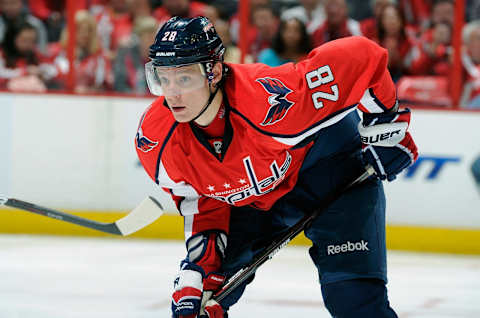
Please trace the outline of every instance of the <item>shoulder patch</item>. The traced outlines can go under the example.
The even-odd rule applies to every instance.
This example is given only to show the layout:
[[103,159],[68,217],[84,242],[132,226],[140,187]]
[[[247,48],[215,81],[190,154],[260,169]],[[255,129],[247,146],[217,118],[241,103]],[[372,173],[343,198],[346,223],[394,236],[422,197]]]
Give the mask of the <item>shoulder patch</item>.
[[288,111],[294,104],[294,103],[286,98],[287,95],[293,91],[285,86],[280,80],[275,78],[266,77],[256,79],[269,94],[268,101],[271,106],[268,110],[266,115],[262,123],[259,124],[263,126],[272,125],[282,120],[286,115]]
[[142,151],[143,152],[148,152],[152,150],[158,145],[158,141],[153,141],[147,137],[143,135],[143,133],[142,128],[139,128],[136,135],[136,147]]

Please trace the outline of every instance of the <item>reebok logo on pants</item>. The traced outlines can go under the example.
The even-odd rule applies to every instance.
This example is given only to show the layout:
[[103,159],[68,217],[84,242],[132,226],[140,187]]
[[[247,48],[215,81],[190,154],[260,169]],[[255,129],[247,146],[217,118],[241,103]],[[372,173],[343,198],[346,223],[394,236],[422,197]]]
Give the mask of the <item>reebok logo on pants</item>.
[[327,255],[332,255],[336,254],[341,253],[356,251],[369,251],[368,245],[368,241],[360,240],[362,241],[356,242],[352,242],[348,241],[344,244],[336,245],[328,245],[327,248]]

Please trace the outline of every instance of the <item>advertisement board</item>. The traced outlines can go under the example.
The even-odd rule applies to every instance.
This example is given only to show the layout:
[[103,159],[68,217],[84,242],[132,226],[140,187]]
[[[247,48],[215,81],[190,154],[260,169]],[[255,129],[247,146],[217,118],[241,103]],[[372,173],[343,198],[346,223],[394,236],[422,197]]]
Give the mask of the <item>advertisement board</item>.
[[[145,196],[151,195],[163,203],[168,215],[158,222],[157,227],[142,236],[156,237],[166,232],[170,238],[182,237],[181,218],[178,215],[171,198],[151,180],[140,165],[135,152],[134,139],[142,113],[153,100],[151,98],[126,98],[117,96],[29,95],[0,94],[0,135],[2,139],[0,194],[21,199],[56,209],[72,211],[98,216],[132,210]],[[455,236],[455,252],[459,241],[472,245],[463,251],[480,253],[480,248],[473,243],[480,237],[480,188],[471,169],[480,156],[480,112],[446,111],[445,110],[414,110],[410,129],[419,149],[419,160],[393,182],[384,182],[387,197],[387,239],[392,240],[391,246],[396,246],[395,239],[401,247],[408,245],[406,238],[410,238],[411,244],[418,244],[417,240],[430,239],[428,244],[444,248],[446,243],[442,238],[451,235]],[[22,214],[22,219],[9,220],[8,218],[20,218],[20,214],[0,213],[0,232],[84,233],[60,224],[52,229],[49,221],[31,220],[31,214]],[[438,232],[438,229],[464,232]]]

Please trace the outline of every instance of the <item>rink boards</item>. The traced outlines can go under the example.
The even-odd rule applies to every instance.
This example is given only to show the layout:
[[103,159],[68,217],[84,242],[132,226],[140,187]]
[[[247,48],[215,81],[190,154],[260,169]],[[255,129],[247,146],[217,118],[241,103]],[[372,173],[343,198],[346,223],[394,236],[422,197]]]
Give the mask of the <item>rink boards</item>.
[[[72,211],[96,220],[114,221],[138,204],[148,194],[164,202],[170,214],[162,216],[158,221],[134,235],[138,237],[179,239],[183,238],[181,217],[177,216],[170,200],[147,176],[139,165],[133,144],[139,118],[152,99],[144,98],[102,97],[59,95],[18,95],[0,94],[0,138],[2,139],[0,193],[57,209]],[[471,166],[480,155],[480,113],[461,111],[413,110],[411,130],[420,151],[420,159],[394,182],[385,185],[388,203],[387,218],[388,248],[480,254],[480,189],[473,178]],[[0,213],[0,232],[13,233],[49,233],[71,235],[103,235],[96,232],[24,212],[2,209]],[[296,243],[306,245],[307,241],[303,236]]]

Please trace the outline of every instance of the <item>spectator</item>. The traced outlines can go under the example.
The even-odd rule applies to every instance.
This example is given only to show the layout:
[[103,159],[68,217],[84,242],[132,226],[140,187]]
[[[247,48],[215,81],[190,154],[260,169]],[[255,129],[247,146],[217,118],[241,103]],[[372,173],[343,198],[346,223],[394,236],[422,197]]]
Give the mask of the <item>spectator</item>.
[[[28,0],[28,5],[31,13],[42,21],[46,27],[47,36],[48,42],[58,42],[62,30],[65,24],[65,20],[64,13],[66,4],[66,0],[60,1],[56,0]],[[82,9],[86,8],[85,0],[80,0],[75,2],[78,6],[82,2]]]
[[436,0],[433,5],[431,13],[431,24],[434,25],[438,23],[446,23],[453,27],[454,19],[454,0]]
[[378,21],[383,10],[386,5],[391,4],[395,4],[395,0],[370,0],[370,4],[373,9],[373,17],[365,19],[360,22],[360,29],[363,35],[372,40],[377,39],[378,35],[377,31]]
[[119,46],[128,44],[132,30],[133,18],[128,1],[126,0],[108,0],[105,6],[101,7],[97,7],[97,11],[93,12],[97,25],[97,31],[100,41],[101,46],[106,56],[110,59],[114,59],[116,50]]
[[145,78],[145,71],[144,66],[149,60],[148,56],[151,43],[153,43],[158,26],[157,21],[152,17],[141,17],[136,19],[130,44],[119,48],[113,65],[114,75],[114,90],[120,92],[142,94],[147,94],[148,90]]
[[255,38],[249,40],[248,46],[249,50],[248,54],[251,55],[254,61],[257,61],[259,53],[264,49],[271,47],[273,39],[277,33],[279,21],[278,17],[271,6],[257,6],[253,12],[253,24],[256,29],[256,34]]
[[451,45],[452,27],[450,24],[442,22],[438,22],[431,29],[431,38],[427,41],[423,43],[423,51],[427,54],[428,58],[427,62],[429,67],[427,73],[433,75],[441,75],[448,76],[450,71],[452,49]]
[[322,25],[326,18],[325,9],[323,4],[323,0],[299,0],[300,5],[291,8],[284,11],[281,16],[281,20],[288,20],[294,18],[301,20],[307,27],[307,32],[310,34]]
[[353,35],[362,35],[359,23],[356,21],[348,17],[347,6],[345,0],[326,0],[325,4],[325,8],[327,19],[317,30],[315,30],[312,36],[312,40],[315,47],[332,40]]
[[[250,0],[250,10],[249,23],[247,28],[246,35],[248,42],[257,37],[257,30],[254,24],[253,14],[258,7],[265,6],[271,6],[271,0]],[[240,31],[240,24],[239,13],[237,12],[231,17],[230,22],[230,28],[231,38],[234,43],[237,44],[239,43]]]
[[451,37],[454,19],[454,2],[451,0],[437,0],[432,7],[431,18],[431,27],[422,34],[421,39],[423,52],[428,56],[428,60],[426,62],[428,65],[428,69],[426,73],[430,75],[442,75],[446,76],[449,74],[450,64],[450,59],[452,51],[451,44]]
[[425,64],[426,58],[416,42],[408,36],[406,30],[405,19],[402,13],[397,6],[388,3],[383,9],[379,17],[377,34],[378,34],[377,42],[382,46],[388,50],[388,68],[395,83],[402,75],[407,74],[413,75],[425,72]]
[[465,71],[465,75],[466,79],[460,104],[469,108],[473,108],[480,109],[480,20],[476,20],[467,24],[464,28],[462,32],[463,41],[465,46],[465,49],[462,55],[462,60]]
[[[134,21],[138,18],[150,16],[154,15],[153,14],[153,12],[150,0],[128,0],[129,9],[132,15]],[[136,23],[135,21],[134,24]]]
[[[22,0],[28,4],[29,10],[35,16],[41,20],[45,22],[53,15],[59,14],[63,16],[66,8],[66,4],[68,0]],[[75,7],[77,10],[90,8],[100,4],[106,0],[75,0]]]
[[[63,15],[66,5],[66,0],[28,0],[28,6],[31,13],[38,18],[45,22],[53,15]],[[83,0],[78,0],[77,3],[82,2],[86,2]],[[82,3],[85,5],[87,3]]]
[[258,62],[266,64],[270,66],[278,66],[290,62],[298,62],[305,58],[312,49],[310,38],[306,30],[305,24],[300,20],[296,18],[281,21],[279,27],[278,31],[273,41],[271,48],[264,49],[259,56]]
[[432,2],[437,0],[399,0],[398,3],[400,9],[402,13],[405,18],[405,22],[409,27],[414,28],[418,31],[422,32],[427,29],[429,25],[432,5]]
[[214,25],[218,19],[223,19],[224,17],[224,13],[222,10],[224,9],[219,5],[206,5],[203,11],[203,16],[207,17]]
[[[103,54],[97,32],[97,25],[94,17],[87,10],[81,10],[76,12],[75,19],[76,29],[75,68],[75,84],[74,91],[80,93],[93,93],[111,89],[113,83],[113,79],[111,75],[111,69],[110,60]],[[63,49],[55,59],[55,63],[60,71],[59,78],[64,80],[69,71],[69,64],[66,55],[66,48],[68,40],[68,31],[64,29],[61,36],[61,40],[60,44]]]
[[451,0],[437,0],[432,6],[427,27],[422,29],[421,38],[422,43],[429,43],[433,41],[433,34],[435,26],[441,23],[448,24],[452,29],[454,20],[454,2]]
[[203,3],[197,1],[183,0],[163,0],[162,5],[154,10],[153,15],[161,26],[173,16],[187,17],[204,16],[207,9],[207,5]]
[[[226,49],[224,56],[224,61],[227,63],[241,63],[241,52],[239,48],[232,42],[230,34],[230,25],[228,21],[220,19],[217,19],[214,24],[214,26]],[[247,55],[245,59],[244,63],[252,63],[252,60],[251,56]]]
[[42,92],[46,90],[46,86],[44,81],[49,79],[53,76],[48,72],[49,68],[42,55],[38,53],[36,46],[37,34],[36,28],[26,22],[21,22],[10,27],[5,35],[0,57],[0,86],[15,91],[33,91]]
[[24,6],[22,0],[0,0],[0,43],[4,41],[7,30],[9,28],[16,24],[23,24],[23,22],[26,22],[35,28],[36,32],[36,45],[39,51],[46,54],[47,46],[47,32],[45,27],[41,21],[27,12],[29,11]]

